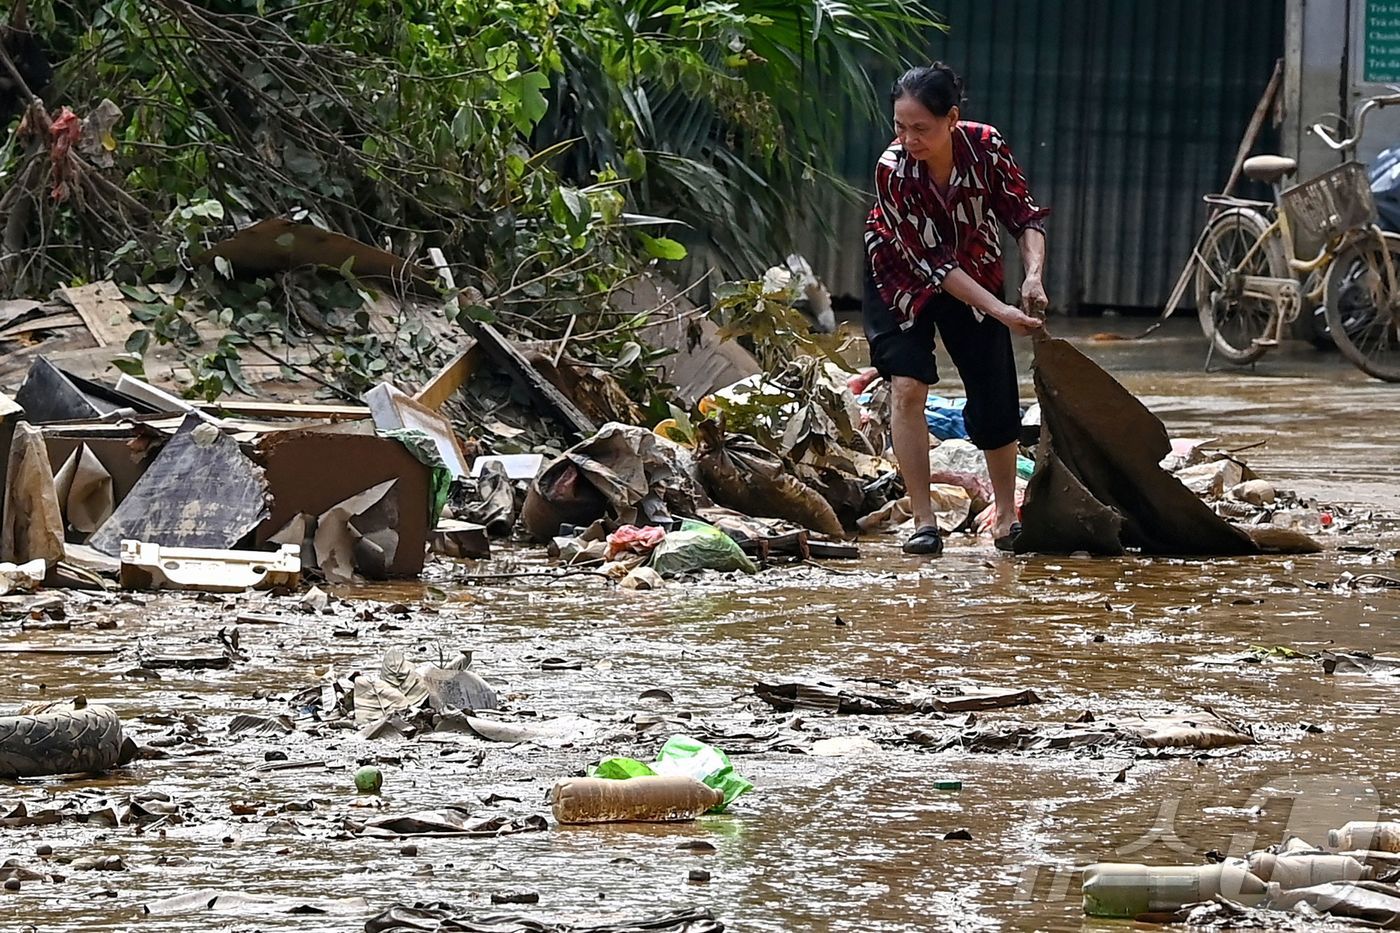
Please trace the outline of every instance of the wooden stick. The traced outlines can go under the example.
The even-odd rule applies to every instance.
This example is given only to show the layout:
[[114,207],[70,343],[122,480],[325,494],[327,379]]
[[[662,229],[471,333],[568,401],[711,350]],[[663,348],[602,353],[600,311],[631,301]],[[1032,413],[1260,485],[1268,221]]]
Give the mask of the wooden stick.
[[[1229,177],[1221,194],[1227,196],[1231,194],[1243,171],[1243,165],[1255,143],[1281,86],[1283,70],[1283,59],[1277,59],[1270,79],[1256,107],[1239,145]],[[1204,226],[1201,235],[1197,238],[1158,320],[1144,332],[1130,339],[1140,339],[1154,332],[1173,314],[1185,294],[1194,271],[1197,253],[1205,234]],[[1217,205],[1212,210],[1206,226],[1220,209]]]

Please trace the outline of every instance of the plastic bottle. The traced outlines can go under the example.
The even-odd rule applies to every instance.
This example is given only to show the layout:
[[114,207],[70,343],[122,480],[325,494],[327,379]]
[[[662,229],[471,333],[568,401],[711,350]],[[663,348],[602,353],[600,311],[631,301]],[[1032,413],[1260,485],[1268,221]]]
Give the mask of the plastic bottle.
[[1084,911],[1089,916],[1129,919],[1148,912],[1174,911],[1187,904],[1208,900],[1219,894],[1246,906],[1258,905],[1277,892],[1280,887],[1267,884],[1249,871],[1244,860],[1232,859],[1224,863],[1200,866],[1152,866],[1124,863],[1102,863],[1091,865],[1085,870],[1082,890]]
[[578,823],[628,821],[668,821],[693,819],[724,802],[724,793],[689,777],[669,775],[635,777],[621,780],[601,778],[573,778],[560,781],[553,788],[553,814],[559,823]]
[[1293,529],[1308,534],[1315,534],[1322,530],[1322,520],[1318,511],[1314,509],[1293,509],[1281,510],[1274,513],[1271,519],[1273,525]]
[[1250,871],[1263,881],[1277,883],[1282,889],[1286,890],[1327,883],[1366,880],[1372,876],[1372,870],[1356,859],[1345,855],[1315,854],[1278,855],[1261,851],[1252,853],[1247,858]]
[[1392,821],[1352,821],[1337,830],[1330,830],[1328,836],[1328,844],[1330,848],[1350,851],[1363,850],[1387,852],[1400,852],[1400,822]]

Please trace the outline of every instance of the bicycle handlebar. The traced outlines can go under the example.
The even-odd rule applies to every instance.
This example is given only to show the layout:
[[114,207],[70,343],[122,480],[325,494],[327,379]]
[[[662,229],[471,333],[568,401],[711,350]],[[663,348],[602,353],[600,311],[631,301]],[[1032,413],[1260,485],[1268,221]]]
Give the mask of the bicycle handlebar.
[[1366,118],[1372,109],[1400,104],[1400,92],[1375,96],[1362,101],[1357,107],[1351,122],[1355,128],[1353,135],[1344,139],[1338,139],[1320,122],[1313,124],[1312,131],[1330,148],[1337,151],[1346,151],[1354,149],[1363,134]]

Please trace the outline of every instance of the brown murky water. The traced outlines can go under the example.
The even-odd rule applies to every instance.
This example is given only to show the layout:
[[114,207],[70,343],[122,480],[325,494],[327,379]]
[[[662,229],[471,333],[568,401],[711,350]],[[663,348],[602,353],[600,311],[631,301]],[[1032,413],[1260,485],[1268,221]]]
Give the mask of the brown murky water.
[[[652,593],[619,592],[587,579],[466,588],[441,578],[337,607],[337,617],[302,614],[289,599],[262,611],[284,611],[283,624],[241,627],[247,659],[222,672],[164,672],[161,681],[126,680],[138,649],[211,642],[243,602],[71,597],[72,632],[20,632],[18,620],[0,621],[0,645],[97,643],[123,646],[117,658],[9,658],[0,679],[3,706],[78,692],[115,706],[145,742],[166,731],[150,717],[195,715],[209,744],[187,744],[107,778],[0,786],[0,803],[60,801],[84,791],[158,790],[193,805],[188,820],[163,832],[79,825],[0,831],[0,853],[36,868],[35,846],[51,843],[57,855],[121,854],[126,872],[73,872],[62,885],[33,882],[0,897],[0,930],[360,930],[367,915],[397,901],[435,901],[590,924],[702,904],[737,931],[1104,930],[1128,926],[1083,919],[1074,869],[1096,860],[1196,863],[1211,848],[1239,854],[1296,832],[1317,840],[1325,827],[1400,811],[1395,678],[1325,674],[1314,660],[1239,661],[1252,644],[1397,652],[1395,592],[1324,588],[1345,570],[1397,574],[1394,553],[1339,549],[1397,545],[1392,524],[1332,540],[1323,556],[1220,561],[1005,559],[988,546],[964,541],[936,563],[903,557],[889,540],[871,542],[855,575],[789,567],[748,579],[713,578]],[[1174,434],[1269,442],[1250,457],[1265,477],[1325,499],[1395,507],[1400,435],[1390,422],[1396,392],[1300,353],[1272,361],[1257,375],[1199,373],[1200,336],[1180,327],[1153,345],[1099,345],[1092,350],[1163,416]],[[689,824],[557,829],[496,839],[420,839],[412,856],[398,842],[347,837],[340,821],[378,814],[358,808],[351,775],[359,762],[378,759],[385,773],[384,812],[395,813],[499,795],[519,799],[479,810],[543,814],[547,786],[611,750],[654,750],[669,730],[636,736],[635,713],[683,714],[730,730],[783,723],[801,734],[871,736],[882,750],[860,758],[768,752],[734,758],[758,788],[724,815]],[[1261,743],[1231,757],[1153,761],[1123,755],[927,753],[899,740],[912,729],[952,728],[926,717],[778,716],[747,694],[755,682],[815,678],[1034,687],[1042,705],[980,714],[981,722],[1069,722],[1082,715],[1210,708],[1253,727]],[[277,740],[226,736],[232,714],[287,712],[289,697],[328,671],[375,670],[384,650],[400,644],[417,660],[466,647],[512,709],[598,720],[598,736],[563,747],[365,741],[349,730]],[[344,915],[206,914],[143,917],[141,905],[198,888],[325,898],[363,895],[371,908]],[[271,748],[326,764],[302,770],[254,773]],[[234,801],[255,801],[261,811],[315,800],[315,809],[271,816],[234,817]],[[492,908],[491,894],[538,892],[539,906]],[[542,671],[545,656],[583,661],[582,670]],[[707,856],[676,847],[698,837],[718,847]],[[638,698],[653,686],[671,692],[673,704]],[[933,791],[934,780],[961,779],[961,792]],[[710,871],[709,884],[687,883],[692,867]],[[86,627],[100,617],[120,620],[116,631]],[[942,841],[944,833],[965,827],[972,841]],[[410,616],[391,615],[388,600],[410,603]]]

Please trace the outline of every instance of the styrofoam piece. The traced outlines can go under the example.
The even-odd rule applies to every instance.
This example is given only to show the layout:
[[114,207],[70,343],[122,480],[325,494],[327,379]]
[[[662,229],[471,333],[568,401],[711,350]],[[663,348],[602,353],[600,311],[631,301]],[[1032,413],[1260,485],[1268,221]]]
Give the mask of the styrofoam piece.
[[299,582],[301,570],[300,547],[294,544],[285,544],[276,552],[164,547],[157,544],[127,539],[121,542],[120,584],[127,589],[175,589],[211,592],[240,592],[250,588],[265,589],[280,585],[293,586]]
[[479,478],[487,462],[498,462],[503,465],[510,480],[532,480],[537,477],[543,468],[546,459],[541,454],[512,454],[510,455],[494,455],[477,457],[472,466],[471,473],[472,478]]

